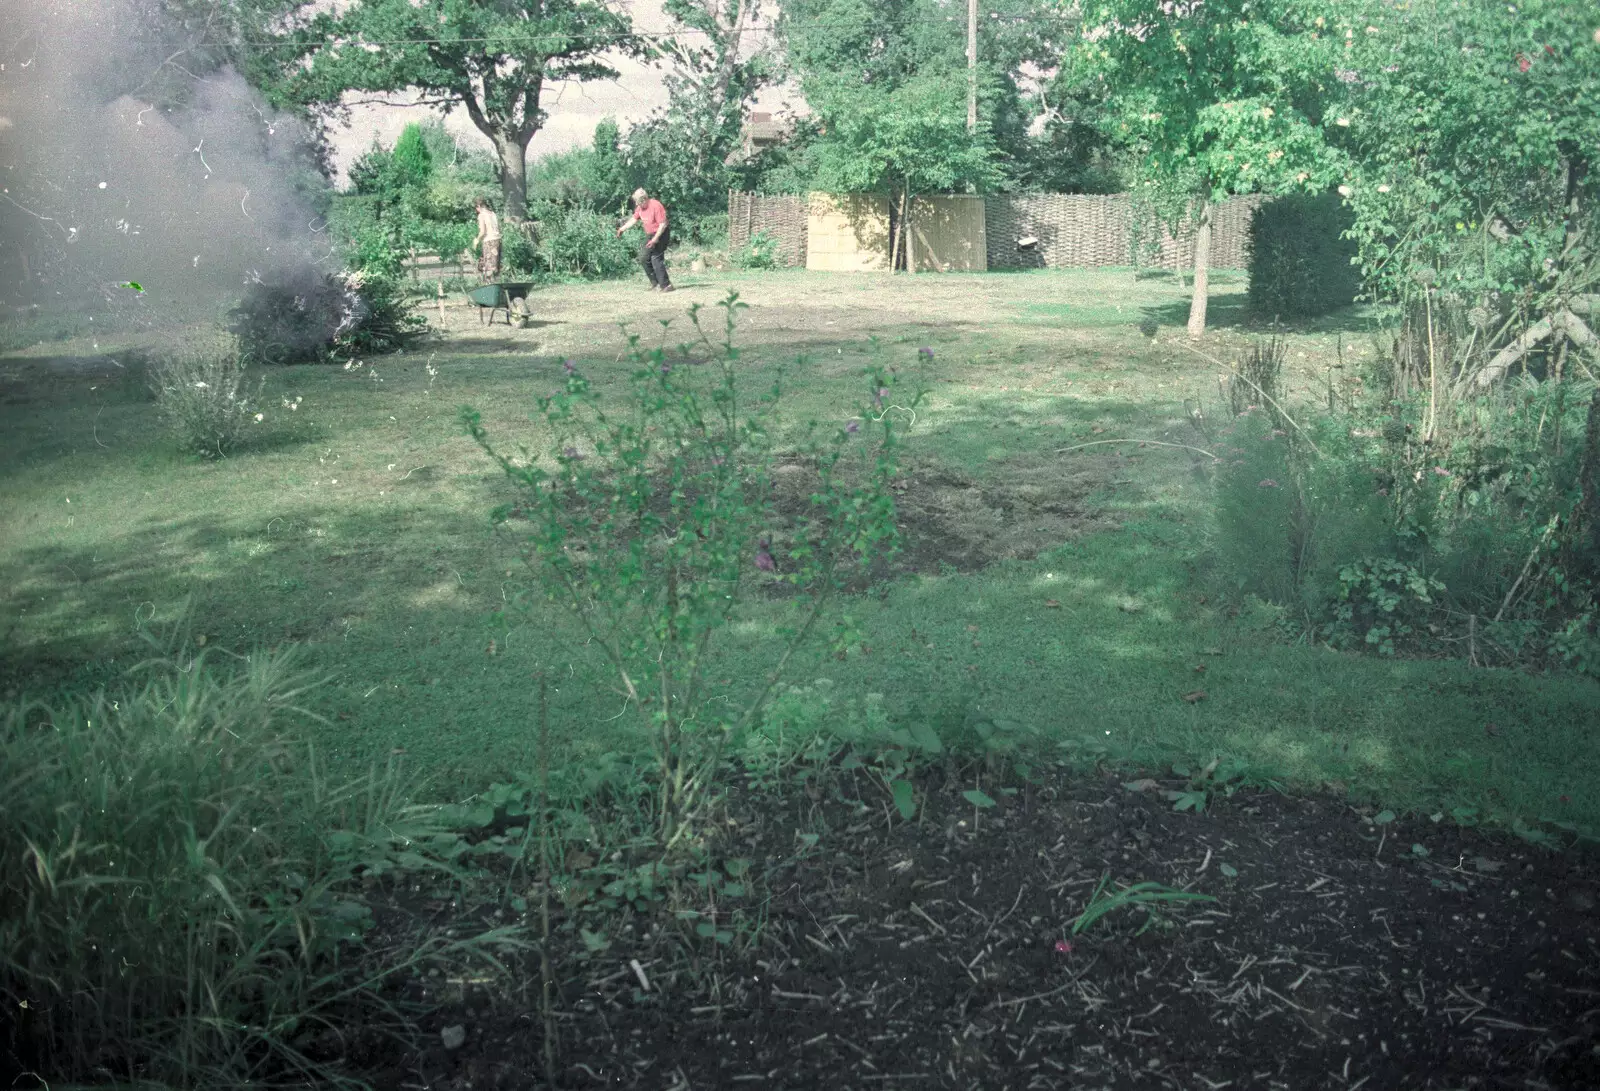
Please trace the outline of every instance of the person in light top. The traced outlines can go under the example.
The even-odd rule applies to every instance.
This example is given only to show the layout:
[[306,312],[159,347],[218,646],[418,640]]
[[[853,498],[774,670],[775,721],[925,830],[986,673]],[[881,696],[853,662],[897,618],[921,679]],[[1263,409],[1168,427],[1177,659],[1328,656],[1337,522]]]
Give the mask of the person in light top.
[[479,197],[475,203],[477,213],[478,231],[472,245],[481,248],[478,265],[480,274],[486,283],[494,281],[499,274],[501,262],[501,234],[499,218],[485,198]]
[[645,239],[640,248],[639,259],[653,291],[669,292],[675,290],[669,281],[664,254],[671,240],[667,211],[659,200],[650,197],[644,188],[639,188],[632,195],[635,212],[616,230],[619,238],[636,220],[644,230]]

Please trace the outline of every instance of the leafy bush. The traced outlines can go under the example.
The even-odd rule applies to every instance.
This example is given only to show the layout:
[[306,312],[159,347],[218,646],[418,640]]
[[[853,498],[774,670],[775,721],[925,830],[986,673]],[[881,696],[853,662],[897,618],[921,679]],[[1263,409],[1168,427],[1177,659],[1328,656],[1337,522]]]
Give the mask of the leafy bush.
[[1291,194],[1262,204],[1252,217],[1249,234],[1249,304],[1259,314],[1297,318],[1318,316],[1352,303],[1360,289],[1360,267],[1350,264],[1358,251],[1355,243],[1340,237],[1355,221],[1335,192],[1317,195]]
[[623,277],[637,267],[635,248],[636,236],[616,237],[616,224],[590,207],[580,206],[573,208],[545,207],[539,222],[538,256],[547,270],[554,275],[602,279]]
[[395,279],[362,272],[327,276],[307,267],[251,283],[240,303],[230,313],[230,329],[237,339],[240,354],[251,362],[270,364],[323,361],[363,354],[379,354],[398,350],[420,335],[426,327],[426,318],[408,312]]
[[1215,440],[1216,556],[1230,586],[1287,608],[1303,632],[1342,647],[1452,654],[1502,663],[1552,662],[1590,671],[1600,552],[1591,505],[1600,468],[1600,410],[1589,411],[1593,385],[1525,377],[1496,389],[1440,400],[1428,390],[1384,390],[1380,397],[1334,409],[1248,407]]
[[736,267],[749,270],[768,270],[777,268],[779,264],[778,241],[765,231],[758,231],[752,236],[747,244],[732,256],[732,261]]
[[[502,269],[503,276],[525,278],[536,277],[546,271],[532,225],[522,226],[511,224],[503,224],[501,251]],[[470,242],[473,235],[469,234],[466,241]]]
[[451,839],[427,809],[407,804],[407,787],[394,767],[345,784],[328,783],[311,752],[296,752],[279,734],[315,680],[286,652],[261,653],[223,671],[206,654],[180,646],[160,650],[125,688],[45,705],[22,700],[0,710],[0,788],[8,802],[0,849],[9,865],[0,872],[0,1003],[17,1021],[13,1044],[19,1057],[44,1078],[62,1082],[150,1081],[173,1087],[340,1085],[318,1060],[335,1060],[326,1032],[362,1026],[389,1036],[407,1029],[384,987],[431,964],[460,965],[471,951],[514,941],[509,929],[460,942],[429,941],[417,949],[363,946],[373,919],[360,878],[417,865],[449,871],[440,854]]
[[236,350],[219,346],[210,350],[194,349],[153,362],[148,373],[159,413],[183,449],[207,458],[223,457],[237,446],[245,433],[261,418],[254,403],[259,399],[260,383],[250,389],[247,363]]
[[[629,336],[633,394],[627,413],[614,416],[603,409],[589,383],[569,360],[565,388],[535,402],[557,438],[550,456],[506,455],[494,449],[477,413],[463,411],[469,432],[506,473],[516,499],[496,510],[495,519],[521,529],[523,554],[542,590],[581,621],[610,663],[654,742],[660,838],[668,849],[687,832],[715,785],[726,739],[744,737],[799,644],[806,640],[830,597],[892,555],[898,544],[890,480],[895,472],[894,413],[839,421],[826,441],[811,422],[794,461],[805,477],[805,507],[792,524],[781,523],[772,485],[777,383],[765,403],[741,410],[736,391],[735,294],[725,299],[725,335],[714,344],[700,327],[697,306],[689,310],[696,337],[670,359],[665,349],[641,350],[638,334]],[[728,624],[752,580],[791,585],[808,603],[801,623],[744,711],[725,714],[705,700],[703,670],[712,636]],[[886,404],[895,378],[869,368],[875,407]],[[854,447],[863,464],[848,483],[839,464]],[[868,427],[882,432],[876,445],[852,437]]]

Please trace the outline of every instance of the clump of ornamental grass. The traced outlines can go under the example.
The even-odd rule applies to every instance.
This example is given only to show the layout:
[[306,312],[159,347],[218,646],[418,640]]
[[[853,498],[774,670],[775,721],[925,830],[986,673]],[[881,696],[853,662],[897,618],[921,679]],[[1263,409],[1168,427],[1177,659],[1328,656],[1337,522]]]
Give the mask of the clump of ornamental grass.
[[[832,423],[811,420],[783,460],[804,477],[805,508],[792,525],[779,520],[773,488],[781,372],[763,401],[741,403],[734,332],[740,304],[736,292],[723,301],[724,335],[716,342],[701,327],[698,305],[689,311],[694,338],[673,351],[643,348],[638,335],[628,335],[632,393],[626,409],[608,409],[572,360],[564,366],[565,386],[535,403],[554,436],[548,455],[509,455],[493,445],[475,410],[463,410],[466,428],[506,474],[516,498],[495,510],[496,521],[514,532],[538,588],[574,615],[616,672],[620,692],[648,729],[654,750],[657,817],[662,848],[670,848],[686,834],[715,789],[727,740],[750,728],[797,648],[810,638],[830,600],[893,556],[899,546],[891,481],[896,472],[896,410],[910,410],[923,394],[894,400],[895,372],[875,366],[864,369],[870,404]],[[764,680],[743,710],[707,696],[705,678],[716,634],[730,623],[750,588],[758,582],[787,585],[800,617]]]
[[262,385],[261,379],[253,379],[247,362],[235,349],[219,346],[189,348],[151,363],[148,373],[159,415],[182,450],[207,458],[222,458],[239,446],[250,429],[260,424],[265,417],[258,407]]
[[343,783],[329,779],[312,751],[291,745],[282,734],[320,679],[303,669],[293,651],[261,653],[227,664],[186,644],[163,647],[120,688],[48,703],[19,700],[0,710],[0,791],[7,802],[0,840],[0,1003],[16,1025],[0,1050],[50,1082],[149,1081],[167,1088],[359,1086],[336,1070],[352,1032],[409,1040],[412,1014],[386,994],[389,983],[433,965],[456,966],[517,942],[509,929],[457,940],[398,946],[375,939],[367,879],[387,871],[447,869],[442,852],[450,836],[432,809],[409,804],[410,785],[395,765]]

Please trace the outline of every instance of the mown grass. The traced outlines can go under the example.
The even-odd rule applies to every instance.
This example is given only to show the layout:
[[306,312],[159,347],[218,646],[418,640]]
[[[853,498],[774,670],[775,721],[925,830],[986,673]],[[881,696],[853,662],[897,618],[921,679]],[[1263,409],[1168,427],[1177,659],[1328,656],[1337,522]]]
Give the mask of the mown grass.
[[[889,362],[908,368],[919,345],[934,347],[933,389],[906,437],[905,459],[919,470],[950,467],[1002,488],[1024,463],[1097,478],[1088,503],[1121,529],[1093,532],[1039,557],[967,575],[927,575],[843,604],[871,650],[835,660],[820,643],[795,662],[796,681],[827,677],[848,693],[880,692],[894,713],[928,715],[970,704],[1037,729],[1050,751],[1067,759],[1154,767],[1226,754],[1248,762],[1258,780],[1315,786],[1333,782],[1384,806],[1549,819],[1600,830],[1600,745],[1593,740],[1600,688],[1578,679],[1359,657],[1280,642],[1267,611],[1246,609],[1236,618],[1205,578],[1209,487],[1185,452],[1116,444],[1056,453],[1078,444],[1126,438],[1206,445],[1188,421],[1192,405],[1216,415],[1215,370],[1163,333],[1152,343],[1136,330],[1143,313],[1180,314],[1178,286],[1121,272],[1050,273],[964,280],[993,298],[909,316],[882,293],[965,290],[949,280],[930,290],[889,281],[747,273],[725,279],[758,300],[746,326],[746,391],[754,397],[800,346],[811,359],[790,369],[785,420],[832,419],[859,396],[869,326]],[[358,769],[396,749],[431,777],[437,797],[457,797],[532,765],[534,670],[548,666],[560,769],[638,748],[635,723],[573,624],[550,608],[495,618],[526,581],[509,543],[491,531],[486,513],[504,495],[494,470],[456,424],[459,404],[480,408],[491,433],[539,448],[543,437],[528,417],[534,393],[555,389],[561,358],[575,357],[602,391],[620,392],[627,368],[604,318],[622,307],[591,288],[561,288],[542,300],[589,316],[539,331],[536,352],[506,351],[501,335],[470,332],[356,369],[293,367],[269,374],[269,416],[253,444],[214,465],[176,455],[136,381],[61,371],[41,349],[0,359],[11,401],[1,407],[0,498],[9,514],[0,538],[7,658],[2,685],[16,691],[76,690],[115,677],[131,651],[136,623],[172,617],[189,596],[208,641],[234,651],[294,641],[336,679],[312,698],[328,725],[308,728],[331,762]],[[790,607],[757,599],[729,633],[713,677],[733,699],[775,653]],[[1342,332],[1347,363],[1367,318],[1289,334],[1296,397],[1314,397]],[[1221,285],[1212,309],[1223,327],[1201,347],[1218,355],[1241,343],[1241,285]],[[826,322],[854,307],[881,310],[839,331]],[[684,299],[713,300],[686,277]],[[53,353],[87,353],[71,340]]]

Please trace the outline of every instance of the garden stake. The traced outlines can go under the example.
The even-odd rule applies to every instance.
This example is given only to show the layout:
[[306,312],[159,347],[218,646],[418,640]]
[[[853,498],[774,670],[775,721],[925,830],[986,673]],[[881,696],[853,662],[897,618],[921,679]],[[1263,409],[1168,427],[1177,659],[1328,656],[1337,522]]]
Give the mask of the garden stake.
[[557,1088],[555,1064],[556,1043],[552,995],[553,978],[549,950],[551,932],[550,927],[549,811],[548,790],[549,759],[547,679],[542,667],[539,673],[540,824],[541,832],[541,942],[540,951],[541,973],[541,1003],[543,1027],[542,1053],[547,1087]]

